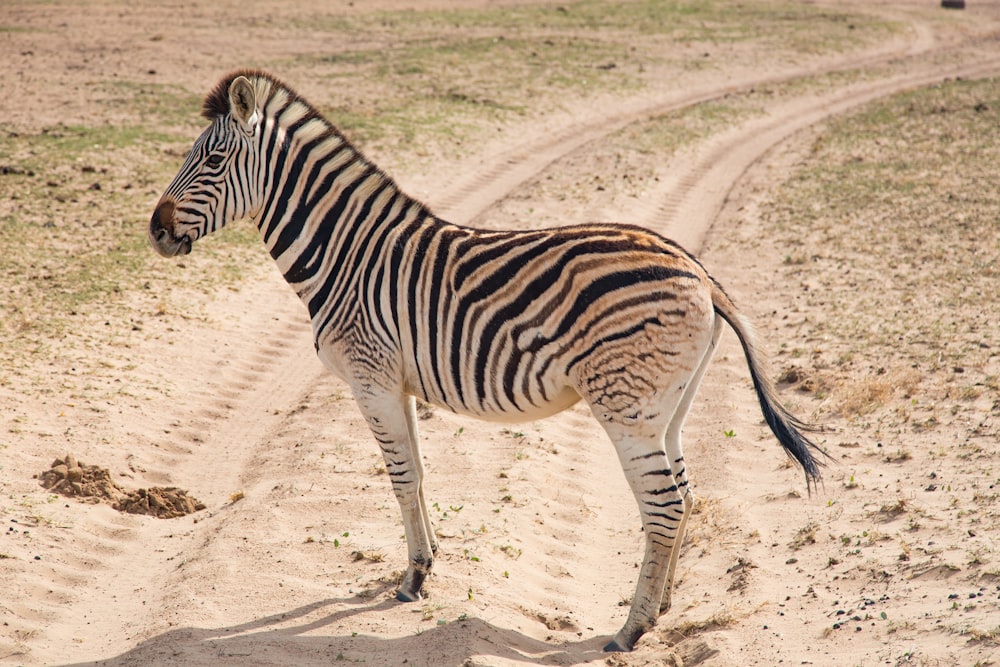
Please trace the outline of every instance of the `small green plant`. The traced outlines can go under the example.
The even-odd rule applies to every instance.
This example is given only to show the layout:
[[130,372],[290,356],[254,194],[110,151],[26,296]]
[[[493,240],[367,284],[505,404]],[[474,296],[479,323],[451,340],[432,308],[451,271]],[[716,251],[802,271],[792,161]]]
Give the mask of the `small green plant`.
[[449,512],[456,514],[460,512],[464,507],[464,505],[455,506],[450,504],[447,510],[442,510],[438,502],[434,502],[432,505],[433,509],[441,513],[441,519],[445,520],[450,518],[449,516]]
[[433,605],[426,605],[418,610],[414,610],[421,614],[421,620],[426,621],[433,620],[436,614],[444,609],[444,605],[438,604]]

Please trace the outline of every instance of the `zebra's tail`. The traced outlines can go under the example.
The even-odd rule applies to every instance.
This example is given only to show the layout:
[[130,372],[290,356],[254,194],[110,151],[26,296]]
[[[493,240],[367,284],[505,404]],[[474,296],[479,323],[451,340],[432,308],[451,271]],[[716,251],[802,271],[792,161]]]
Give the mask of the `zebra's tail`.
[[803,431],[819,431],[819,427],[802,422],[780,404],[774,387],[764,372],[759,354],[755,348],[751,327],[719,284],[712,278],[712,299],[715,312],[727,322],[736,334],[745,353],[752,381],[766,422],[788,455],[800,464],[805,474],[808,490],[821,481],[820,469],[830,455],[804,435]]

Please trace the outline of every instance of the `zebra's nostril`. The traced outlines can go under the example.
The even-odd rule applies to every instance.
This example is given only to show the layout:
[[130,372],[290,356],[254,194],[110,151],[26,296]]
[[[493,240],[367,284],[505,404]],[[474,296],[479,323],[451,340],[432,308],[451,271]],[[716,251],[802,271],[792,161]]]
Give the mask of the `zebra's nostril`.
[[175,211],[175,205],[171,200],[166,200],[159,203],[154,211],[153,219],[160,227],[169,229],[172,225]]
[[165,200],[158,204],[151,217],[148,230],[148,237],[155,250],[162,255],[171,256],[176,255],[179,246],[174,237],[175,221],[174,222],[175,206],[171,200]]

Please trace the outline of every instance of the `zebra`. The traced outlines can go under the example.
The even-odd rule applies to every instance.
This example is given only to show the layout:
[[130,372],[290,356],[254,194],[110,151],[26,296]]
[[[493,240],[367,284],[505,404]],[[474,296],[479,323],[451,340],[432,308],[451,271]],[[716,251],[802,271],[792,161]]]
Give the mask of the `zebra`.
[[418,601],[438,547],[422,489],[423,471],[415,412],[416,398],[465,415],[502,422],[523,422],[550,416],[583,400],[611,439],[639,509],[646,547],[627,621],[604,649],[628,652],[671,606],[672,583],[693,499],[681,444],[681,428],[726,324],[739,338],[764,419],[788,455],[803,468],[808,491],[820,481],[825,452],[803,433],[813,428],[785,410],[765,373],[747,320],[700,262],[674,242],[636,225],[587,224],[528,231],[484,230],[449,223],[406,194],[307,101],[276,77],[258,70],[239,70],[224,77],[205,98],[203,116],[212,123],[196,140],[182,167],[156,205],[147,232],[153,248],[165,257],[188,254],[194,242],[234,220],[250,218],[283,275],[309,311],[316,353],[328,369],[345,381],[382,452],[405,529],[409,563],[395,597],[401,601]]

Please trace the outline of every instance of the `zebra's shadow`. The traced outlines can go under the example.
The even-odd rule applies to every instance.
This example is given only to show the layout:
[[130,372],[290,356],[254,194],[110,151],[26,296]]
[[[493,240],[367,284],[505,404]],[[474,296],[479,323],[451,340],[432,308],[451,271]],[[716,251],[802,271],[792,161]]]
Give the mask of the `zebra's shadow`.
[[[190,666],[207,665],[288,666],[303,667],[334,664],[403,665],[410,667],[487,666],[491,657],[538,665],[574,665],[600,659],[607,636],[560,643],[543,642],[511,629],[498,627],[475,616],[431,627],[421,633],[398,637],[384,637],[354,633],[350,635],[323,635],[323,627],[360,614],[376,614],[400,603],[389,599],[374,603],[357,598],[325,600],[243,624],[219,628],[175,628],[150,638],[120,655],[88,661],[66,664],[61,667],[120,667],[170,665]],[[322,614],[323,608],[351,606],[332,613]]]

